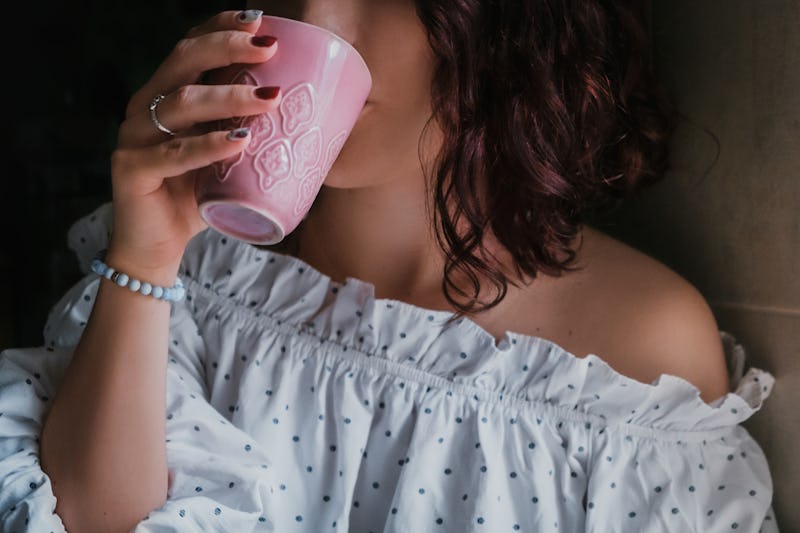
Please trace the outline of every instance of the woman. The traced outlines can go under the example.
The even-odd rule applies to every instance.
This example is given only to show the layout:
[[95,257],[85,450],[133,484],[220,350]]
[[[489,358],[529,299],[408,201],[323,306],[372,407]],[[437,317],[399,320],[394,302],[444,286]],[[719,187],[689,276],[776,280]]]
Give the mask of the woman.
[[[85,267],[98,248],[108,247],[105,263],[133,278],[168,288],[180,273],[187,297],[171,306],[89,275],[58,302],[47,322],[46,348],[3,352],[2,429],[6,494],[2,497],[4,529],[103,531],[366,531],[754,531],[772,526],[770,475],[761,449],[738,424],[750,416],[769,392],[772,377],[753,368],[730,394],[724,348],[709,306],[691,285],[663,265],[586,225],[592,211],[610,206],[663,173],[672,118],[652,76],[638,2],[535,1],[267,1],[241,13],[226,12],[191,30],[130,102],[112,159],[113,201],[73,225],[69,239]],[[203,86],[202,73],[225,64],[269,61],[281,43],[253,36],[261,23],[258,9],[324,26],[354,43],[372,71],[374,85],[367,104],[308,216],[298,230],[277,246],[257,248],[210,231],[196,213],[192,171],[241,152],[250,140],[248,131],[202,133],[206,122],[270,111],[280,103],[280,87]],[[164,94],[155,125],[148,107],[156,94]]]

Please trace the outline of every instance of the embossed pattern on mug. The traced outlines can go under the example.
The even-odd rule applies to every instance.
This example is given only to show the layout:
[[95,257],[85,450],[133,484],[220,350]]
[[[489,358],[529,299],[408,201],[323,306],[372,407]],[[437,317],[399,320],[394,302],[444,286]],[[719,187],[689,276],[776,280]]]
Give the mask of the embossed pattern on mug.
[[230,83],[233,84],[240,84],[245,85],[258,86],[259,84],[255,77],[251,73],[246,70],[242,70],[242,71],[238,73]]
[[259,184],[262,191],[267,192],[276,184],[286,180],[290,176],[292,164],[291,154],[289,145],[286,140],[281,139],[273,142],[267,145],[256,154],[253,160],[253,165],[259,177]]
[[[293,231],[311,207],[327,174],[338,157],[369,93],[372,77],[359,53],[344,41],[323,30],[285,18],[264,16],[273,34],[285,44],[276,60],[262,65],[234,64],[209,72],[208,83],[243,86],[247,90],[263,87],[280,86],[283,95],[271,110],[263,114],[226,118],[214,124],[220,132],[246,126],[250,130],[250,138],[240,160],[225,161],[199,174],[195,194],[202,212],[209,217],[209,225],[240,239],[264,242],[280,238]],[[261,215],[243,216],[243,207]],[[229,205],[216,208],[204,208],[211,203]]]
[[295,140],[293,145],[294,165],[294,173],[297,178],[302,178],[314,167],[319,163],[322,150],[322,134],[319,127],[314,127],[301,135]]
[[345,143],[347,136],[347,131],[342,131],[334,136],[328,146],[326,160],[323,169],[323,174],[326,175],[328,174]]
[[251,130],[252,134],[252,138],[250,143],[246,149],[249,154],[253,155],[259,152],[274,135],[276,128],[274,120],[268,112],[263,114],[249,117],[248,126]]
[[298,187],[299,191],[294,209],[294,214],[298,215],[302,213],[311,206],[321,185],[321,174],[319,169],[315,169],[304,178],[302,180]]
[[279,107],[283,122],[283,130],[287,136],[292,136],[302,127],[312,122],[314,116],[316,104],[315,99],[315,92],[313,86],[308,83],[302,83],[288,91],[283,98]]
[[221,182],[225,181],[230,173],[231,169],[238,165],[243,160],[243,151],[238,154],[230,158],[216,162],[212,165],[217,179]]

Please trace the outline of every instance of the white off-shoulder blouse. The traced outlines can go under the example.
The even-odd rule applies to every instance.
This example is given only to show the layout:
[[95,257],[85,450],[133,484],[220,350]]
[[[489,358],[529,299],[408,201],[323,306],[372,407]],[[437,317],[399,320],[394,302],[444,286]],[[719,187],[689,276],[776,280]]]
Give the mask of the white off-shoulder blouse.
[[[338,283],[296,258],[256,248],[209,229],[196,236],[187,247],[179,273],[187,288],[187,298],[172,306],[168,356],[166,442],[171,479],[168,501],[134,528],[136,533],[151,532],[438,532],[777,532],[771,508],[772,484],[765,454],[740,423],[754,414],[771,391],[773,376],[753,367],[742,375],[743,350],[731,335],[721,331],[736,390],[708,405],[693,384],[666,374],[652,383],[642,383],[617,373],[596,354],[578,358],[548,339],[508,332],[501,343],[468,318],[446,325],[450,314],[374,297],[374,286],[354,278]],[[108,202],[70,227],[68,239],[85,274],[51,310],[44,331],[45,347],[7,349],[0,354],[0,531],[64,532],[49,478],[38,462],[41,424],[92,309],[100,278],[89,271],[93,255],[108,244],[112,206]]]

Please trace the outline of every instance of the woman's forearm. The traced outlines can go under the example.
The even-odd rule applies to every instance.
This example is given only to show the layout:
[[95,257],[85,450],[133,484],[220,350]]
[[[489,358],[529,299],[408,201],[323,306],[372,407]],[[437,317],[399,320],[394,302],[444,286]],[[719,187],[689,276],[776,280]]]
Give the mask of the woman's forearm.
[[[170,304],[115,286],[109,280],[101,279],[91,315],[45,421],[41,441],[42,468],[50,476],[58,503],[56,509],[69,531],[102,532],[127,531],[152,510],[164,504],[168,486],[165,441],[165,390],[170,308]],[[145,273],[128,270],[109,257],[109,263],[121,271],[163,286],[171,286],[179,267]]]

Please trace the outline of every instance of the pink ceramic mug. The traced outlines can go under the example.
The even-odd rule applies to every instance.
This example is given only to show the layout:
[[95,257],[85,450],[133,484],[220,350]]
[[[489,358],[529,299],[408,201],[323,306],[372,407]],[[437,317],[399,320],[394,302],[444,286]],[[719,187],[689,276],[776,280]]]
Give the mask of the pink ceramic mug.
[[215,164],[196,172],[195,194],[201,217],[212,227],[229,236],[255,244],[275,244],[297,227],[309,210],[328,172],[343,146],[364,106],[372,85],[370,73],[362,57],[347,41],[325,29],[291,19],[264,16],[257,35],[272,35],[278,38],[278,50],[270,60],[259,64],[237,64],[211,72],[207,82],[281,87],[282,99],[278,110],[262,115],[238,118],[219,122],[215,129],[232,129],[245,126],[251,129],[250,145],[236,157]]

